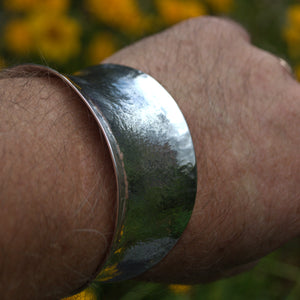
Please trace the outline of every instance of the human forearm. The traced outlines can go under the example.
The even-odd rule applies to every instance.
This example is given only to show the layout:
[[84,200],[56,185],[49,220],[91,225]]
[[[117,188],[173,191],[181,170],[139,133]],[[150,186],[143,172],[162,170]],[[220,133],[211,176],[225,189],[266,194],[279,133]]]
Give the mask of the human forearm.
[[111,238],[114,222],[115,180],[108,150],[95,122],[77,96],[66,85],[54,78],[21,77],[19,78],[9,78],[0,80],[1,102],[0,114],[1,192],[0,228],[1,258],[1,298],[18,299],[22,290],[22,299],[46,299],[48,294],[54,293],[49,298],[65,295],[86,283],[94,274],[97,267],[103,259]]
[[[105,61],[128,65],[148,73],[158,80],[171,94],[179,105],[189,125],[195,146],[198,166],[198,190],[195,207],[189,224],[178,243],[163,261],[143,275],[142,279],[185,283],[201,282],[234,273],[236,269],[264,255],[299,233],[299,143],[300,87],[281,67],[278,59],[251,46],[244,31],[236,25],[226,21],[206,18],[189,21],[123,50]],[[5,86],[6,92],[1,97],[6,105],[1,108],[1,131],[7,133],[1,136],[1,152],[5,163],[0,176],[4,186],[3,199],[2,223],[3,249],[14,248],[7,260],[5,272],[14,276],[1,281],[6,283],[17,282],[21,277],[24,286],[33,286],[30,291],[37,290],[43,297],[49,290],[56,291],[66,284],[65,292],[76,289],[90,278],[103,259],[113,230],[114,219],[115,181],[109,155],[104,140],[99,135],[97,126],[78,97],[56,79],[22,79],[0,80],[3,92]],[[41,261],[40,269],[36,273],[29,258],[22,255],[28,243],[31,247],[29,252],[37,264]],[[30,274],[25,278],[21,271],[13,273],[15,259]],[[14,227],[22,228],[26,235],[22,231],[12,244],[8,237],[14,236]],[[25,212],[30,218],[30,223],[26,218],[25,226],[18,226],[24,218]],[[8,215],[16,215],[16,219],[11,227]],[[13,211],[22,206],[22,211]]]

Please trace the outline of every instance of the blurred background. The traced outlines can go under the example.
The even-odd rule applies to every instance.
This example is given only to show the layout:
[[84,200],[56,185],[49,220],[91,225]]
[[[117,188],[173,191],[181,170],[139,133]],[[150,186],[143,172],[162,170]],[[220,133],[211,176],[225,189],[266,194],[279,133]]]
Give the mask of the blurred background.
[[[229,17],[242,24],[250,33],[254,44],[283,58],[291,64],[296,77],[300,80],[300,0],[84,0],[0,0],[0,68],[27,62],[44,64],[65,73],[70,73],[92,64],[96,64],[119,49],[143,37],[157,32],[187,18],[204,15],[215,15]],[[115,284],[106,284],[96,283],[82,293],[66,299],[71,300],[79,299],[92,300],[103,299],[142,300],[163,299],[187,300],[192,299],[219,300],[227,299],[300,300],[300,237],[261,260],[257,267],[249,272],[227,279],[208,284],[192,286],[180,285],[164,285],[131,281]]]

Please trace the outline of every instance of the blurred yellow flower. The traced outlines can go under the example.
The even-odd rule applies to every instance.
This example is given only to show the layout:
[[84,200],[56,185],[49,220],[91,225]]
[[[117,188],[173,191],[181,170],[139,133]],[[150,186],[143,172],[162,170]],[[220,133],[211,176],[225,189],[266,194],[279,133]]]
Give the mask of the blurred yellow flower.
[[63,63],[73,56],[79,53],[80,47],[80,26],[75,20],[63,14],[34,13],[31,15],[22,19],[14,19],[7,24],[4,31],[4,35],[5,47],[13,53],[17,55],[21,55],[36,54],[41,55],[46,59],[57,62]]
[[288,8],[287,13],[287,24],[285,28],[283,30],[283,36],[287,43],[289,55],[294,58],[300,57],[300,5],[293,5]]
[[287,11],[287,18],[290,25],[291,26],[299,30],[300,30],[300,4],[296,4],[289,7]]
[[140,10],[136,1],[134,0],[86,0],[86,6],[88,11],[101,21],[108,25],[118,29],[123,32],[137,35],[142,34],[149,29],[150,23],[151,18],[143,14]]
[[220,13],[229,13],[232,9],[234,4],[234,0],[206,0],[206,4],[207,2],[215,12]]
[[114,53],[117,49],[116,43],[113,35],[109,33],[100,33],[95,36],[92,40],[88,48],[88,59],[90,64],[97,64],[101,62],[101,61],[109,56]]
[[193,286],[189,285],[172,284],[168,286],[170,290],[174,293],[179,294],[185,294],[190,292],[192,288],[192,287]]
[[188,18],[200,16],[206,14],[206,9],[203,4],[196,0],[189,0],[185,1],[181,0],[156,0],[156,5],[158,12],[162,17],[164,21],[167,25],[171,25]]
[[64,298],[61,300],[97,300],[97,297],[94,292],[90,289],[88,288],[75,295],[70,297]]
[[101,278],[99,281],[106,281],[111,279],[115,277],[120,274],[120,272],[117,266],[117,264],[114,264],[114,265],[107,267],[100,273],[102,277]]
[[291,27],[293,26],[288,26],[290,27],[285,28],[283,32],[283,35],[287,43],[289,55],[294,58],[300,57],[300,30],[296,30],[298,29]]
[[119,248],[113,252],[115,253],[113,254],[119,254],[123,252],[125,250],[121,247]]
[[4,9],[15,11],[24,11],[33,9],[37,4],[40,1],[38,0],[4,0],[3,3]]
[[13,53],[17,55],[27,55],[32,50],[33,44],[33,36],[29,25],[27,21],[23,19],[16,19],[9,22],[4,29],[4,39],[5,47]]
[[69,8],[70,0],[4,0],[3,4],[5,9],[13,11],[45,11],[53,13],[54,12],[63,12],[67,10]]
[[34,40],[35,51],[46,59],[62,63],[67,61],[67,60],[80,52],[80,36],[81,30],[77,21],[63,14],[56,14],[42,13],[40,14],[34,14],[31,16],[29,21]]

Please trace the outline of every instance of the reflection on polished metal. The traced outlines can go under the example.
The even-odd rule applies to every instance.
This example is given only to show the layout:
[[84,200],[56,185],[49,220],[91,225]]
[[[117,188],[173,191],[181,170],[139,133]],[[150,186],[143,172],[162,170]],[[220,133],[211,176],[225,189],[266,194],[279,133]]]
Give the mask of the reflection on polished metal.
[[191,136],[188,127],[180,110],[174,100],[156,80],[140,71],[128,67],[117,65],[107,64],[89,67],[73,76],[64,76],[53,70],[42,66],[31,66],[31,67],[60,77],[73,88],[90,109],[103,133],[106,139],[114,165],[118,191],[118,209],[114,235],[110,250],[104,264],[99,271],[98,280],[111,282],[132,278],[144,272],[162,260],[173,247],[184,230],[190,218],[194,204],[197,184],[197,176],[195,155]]

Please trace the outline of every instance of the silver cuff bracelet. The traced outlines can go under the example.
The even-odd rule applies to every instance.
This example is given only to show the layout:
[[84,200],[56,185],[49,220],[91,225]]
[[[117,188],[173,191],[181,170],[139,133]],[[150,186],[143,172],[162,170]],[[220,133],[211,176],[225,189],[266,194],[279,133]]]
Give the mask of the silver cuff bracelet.
[[106,140],[112,158],[117,184],[117,215],[113,239],[106,260],[99,270],[96,280],[108,282],[113,282],[133,278],[148,270],[163,259],[175,244],[183,232],[190,218],[193,209],[197,187],[197,177],[196,162],[192,139],[186,122],[180,110],[174,100],[168,93],[156,80],[142,72],[128,67],[110,64],[105,64],[89,67],[71,76],[63,75],[54,70],[47,67],[35,65],[25,65],[20,68],[41,72],[50,75],[57,76],[66,82],[80,97],[90,110],[97,122]]

